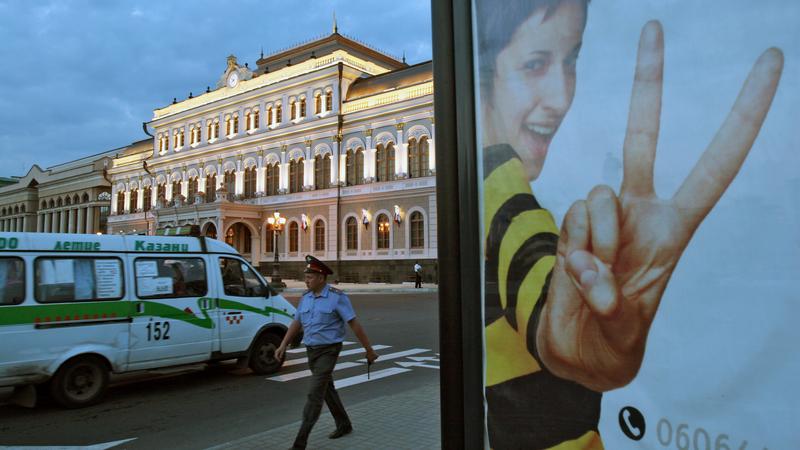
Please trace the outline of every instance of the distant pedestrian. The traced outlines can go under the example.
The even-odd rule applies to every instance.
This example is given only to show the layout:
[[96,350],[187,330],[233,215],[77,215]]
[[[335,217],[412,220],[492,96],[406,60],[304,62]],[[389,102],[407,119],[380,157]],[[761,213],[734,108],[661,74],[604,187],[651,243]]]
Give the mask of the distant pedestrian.
[[357,319],[348,296],[343,292],[327,284],[327,275],[334,273],[330,268],[313,256],[306,255],[305,283],[308,289],[301,297],[295,317],[275,355],[281,361],[284,357],[287,346],[302,328],[304,333],[303,340],[307,351],[309,367],[312,373],[310,389],[303,412],[302,422],[292,449],[305,449],[309,435],[321,412],[323,398],[336,423],[336,430],[329,435],[329,439],[336,439],[352,432],[352,425],[334,386],[332,375],[345,335],[345,323],[349,324],[355,335],[364,347],[369,365],[379,357],[372,348],[365,332]]
[[415,288],[421,288],[422,286],[422,266],[418,263],[420,262],[416,261],[414,266],[415,280]]

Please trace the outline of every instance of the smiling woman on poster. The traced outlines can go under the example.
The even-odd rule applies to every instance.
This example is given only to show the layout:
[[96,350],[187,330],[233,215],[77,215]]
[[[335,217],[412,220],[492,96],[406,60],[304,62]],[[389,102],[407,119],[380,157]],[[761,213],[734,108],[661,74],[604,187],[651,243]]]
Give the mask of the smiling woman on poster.
[[687,178],[671,199],[655,196],[653,173],[660,122],[664,49],[663,31],[658,21],[647,22],[641,32],[623,151],[623,181],[619,190],[600,185],[591,190],[585,199],[574,201],[559,230],[549,212],[538,203],[530,188],[542,171],[550,143],[571,105],[576,87],[576,67],[587,17],[587,0],[512,0],[499,7],[491,0],[476,0],[483,172],[483,223],[485,247],[485,289],[486,397],[491,448],[602,448],[598,430],[601,393],[625,386],[635,378],[644,357],[648,334],[668,281],[692,235],[734,179],[761,128],[777,88],[783,65],[783,53],[774,47],[763,52],[753,66],[729,114]]

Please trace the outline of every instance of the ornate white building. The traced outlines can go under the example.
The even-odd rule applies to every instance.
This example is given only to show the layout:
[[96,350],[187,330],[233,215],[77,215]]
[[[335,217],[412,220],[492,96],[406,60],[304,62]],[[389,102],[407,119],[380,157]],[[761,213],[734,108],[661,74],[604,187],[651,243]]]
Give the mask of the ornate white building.
[[[203,93],[155,110],[147,128],[154,137],[143,145],[134,144],[114,158],[108,173],[111,181],[111,214],[108,220],[108,233],[146,233],[187,224],[198,224],[203,234],[229,242],[269,275],[276,250],[281,262],[281,275],[290,278],[301,277],[304,256],[311,253],[330,264],[341,281],[404,281],[411,278],[415,260],[423,264],[426,280],[436,278],[435,127],[433,117],[433,79],[431,62],[412,66],[333,31],[332,35],[259,59],[253,69],[230,56],[217,84]],[[267,220],[277,212],[287,220],[283,230],[275,237]]]

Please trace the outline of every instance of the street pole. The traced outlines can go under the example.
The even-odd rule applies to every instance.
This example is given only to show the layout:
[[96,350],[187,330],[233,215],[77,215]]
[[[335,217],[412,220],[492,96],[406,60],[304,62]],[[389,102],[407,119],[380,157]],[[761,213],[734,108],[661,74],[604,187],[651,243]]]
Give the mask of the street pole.
[[274,288],[278,289],[282,289],[286,287],[286,284],[281,279],[279,271],[279,267],[278,236],[281,232],[283,223],[285,223],[285,219],[280,217],[280,213],[275,212],[273,216],[268,219],[268,223],[273,232],[274,243],[273,248],[274,257],[273,268],[270,285]]

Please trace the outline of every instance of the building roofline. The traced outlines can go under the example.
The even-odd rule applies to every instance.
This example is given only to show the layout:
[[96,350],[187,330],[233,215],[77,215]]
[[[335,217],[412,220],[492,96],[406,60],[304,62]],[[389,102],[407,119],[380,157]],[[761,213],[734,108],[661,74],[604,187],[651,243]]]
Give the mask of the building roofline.
[[314,39],[279,51],[257,60],[257,66],[260,67],[280,61],[287,58],[291,55],[297,53],[301,53],[314,47],[325,44],[335,42],[345,43],[385,64],[389,65],[395,69],[404,67],[407,65],[399,59],[386,53],[358,41],[348,36],[335,32],[330,35]]

